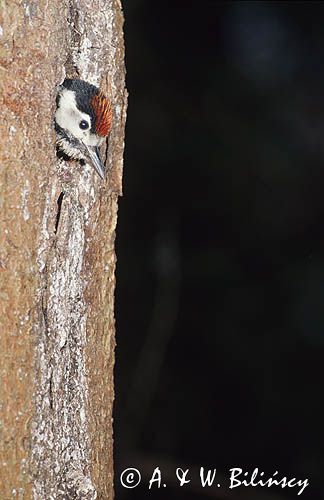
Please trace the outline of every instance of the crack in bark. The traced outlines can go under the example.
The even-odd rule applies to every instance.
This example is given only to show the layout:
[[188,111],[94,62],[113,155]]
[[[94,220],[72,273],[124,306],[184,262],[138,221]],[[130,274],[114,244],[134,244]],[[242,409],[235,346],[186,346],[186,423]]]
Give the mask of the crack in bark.
[[71,27],[70,33],[70,44],[71,48],[68,59],[65,65],[67,73],[68,74],[70,73],[80,78],[80,72],[78,67],[74,60],[74,52],[77,51],[80,53],[80,47],[83,34],[78,28],[80,24],[80,17],[81,13],[75,0],[69,0],[69,8],[68,23]]
[[49,400],[50,408],[52,411],[54,406],[53,403],[53,375],[52,370],[50,374],[49,385]]
[[64,195],[65,193],[63,192],[65,191],[61,192],[57,200],[57,211],[55,225],[54,234],[57,234],[61,213],[62,206]]
[[41,307],[43,323],[45,334],[47,334],[48,330],[48,323],[47,306],[46,301],[44,293],[45,293],[46,289],[45,288],[44,292],[41,297]]

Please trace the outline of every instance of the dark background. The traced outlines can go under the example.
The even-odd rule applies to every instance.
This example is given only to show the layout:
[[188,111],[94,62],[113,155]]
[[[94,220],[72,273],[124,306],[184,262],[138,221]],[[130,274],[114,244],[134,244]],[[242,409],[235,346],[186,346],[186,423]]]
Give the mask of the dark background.
[[[324,257],[324,6],[322,2],[233,2],[174,0],[124,0],[127,79],[129,97],[124,176],[124,196],[120,201],[117,240],[117,269],[116,316],[117,326],[115,428],[116,499],[187,499],[216,498],[283,499],[296,498],[298,488],[240,488],[230,491],[224,481],[221,489],[204,490],[191,484],[180,489],[174,478],[174,468],[214,467],[228,480],[228,468],[238,466],[251,473],[256,466],[270,478],[277,469],[280,477],[308,478],[311,484],[300,498],[323,500],[323,455]],[[133,490],[120,487],[119,476],[123,468],[138,467],[142,474],[142,486]],[[160,466],[167,488],[148,490],[148,482],[155,467]]]

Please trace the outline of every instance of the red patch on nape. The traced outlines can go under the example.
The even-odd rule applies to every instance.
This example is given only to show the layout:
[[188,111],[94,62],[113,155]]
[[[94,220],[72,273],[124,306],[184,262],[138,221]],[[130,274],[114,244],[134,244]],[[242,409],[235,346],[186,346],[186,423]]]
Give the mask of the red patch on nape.
[[108,135],[110,131],[111,127],[112,119],[112,106],[110,100],[104,96],[105,95],[100,92],[94,96],[92,100],[92,105],[95,113],[96,119],[95,126],[95,130],[98,135],[104,137]]

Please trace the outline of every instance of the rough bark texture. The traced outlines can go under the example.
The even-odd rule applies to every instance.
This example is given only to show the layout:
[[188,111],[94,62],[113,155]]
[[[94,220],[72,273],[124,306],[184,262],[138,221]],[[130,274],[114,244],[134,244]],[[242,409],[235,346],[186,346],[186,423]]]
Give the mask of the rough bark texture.
[[[114,244],[118,196],[121,192],[122,163],[126,99],[124,84],[124,55],[121,5],[119,0],[28,0],[21,2],[2,2],[0,17],[0,129],[0,188],[1,192],[0,243],[0,299],[1,345],[0,368],[1,384],[0,429],[1,433],[0,498],[39,499],[109,499],[113,496],[112,424],[114,341],[114,279],[115,261]],[[56,89],[66,76],[82,78],[101,87],[113,101],[114,109],[113,129],[106,146],[107,179],[103,183],[91,167],[57,161],[55,154],[53,123]]]

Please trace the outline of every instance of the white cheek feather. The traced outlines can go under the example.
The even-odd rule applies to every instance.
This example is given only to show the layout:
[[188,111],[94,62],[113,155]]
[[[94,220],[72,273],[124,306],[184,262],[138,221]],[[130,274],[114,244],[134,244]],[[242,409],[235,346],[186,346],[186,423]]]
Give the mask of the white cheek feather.
[[87,146],[99,147],[103,142],[105,138],[103,137],[99,137],[98,135],[91,133],[90,133],[87,138],[87,139],[83,141]]
[[[78,139],[88,142],[90,134],[91,125],[91,119],[89,115],[78,110],[76,103],[75,95],[73,91],[65,89],[61,90],[61,96],[59,100],[59,104],[55,114],[55,119],[57,123],[60,127],[69,131],[72,135]],[[83,119],[89,123],[89,129],[85,130],[80,129],[79,124]]]

